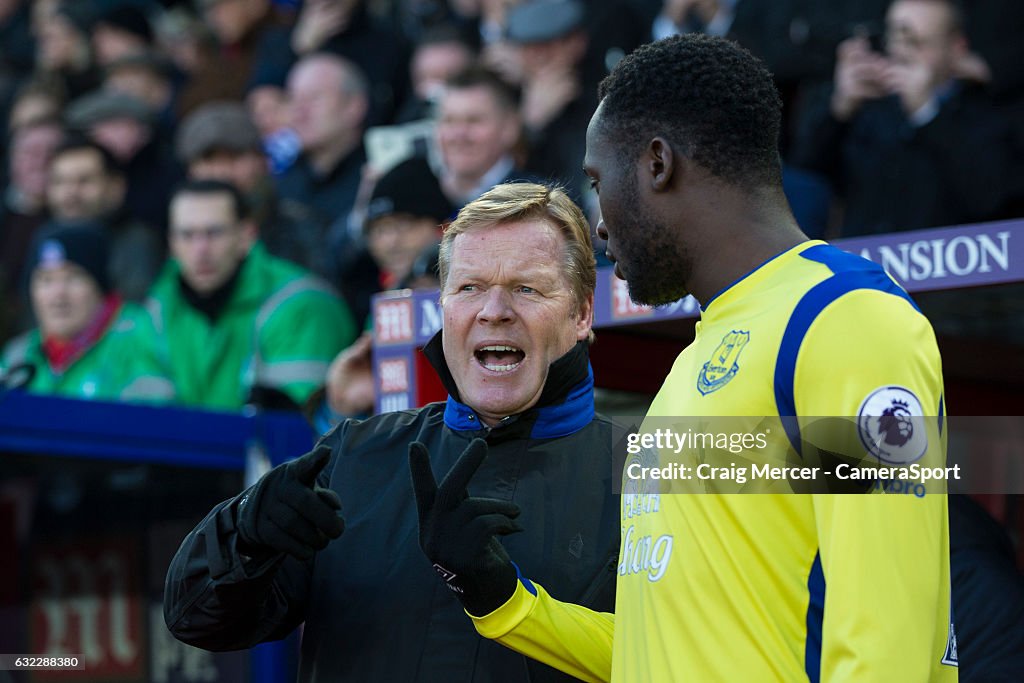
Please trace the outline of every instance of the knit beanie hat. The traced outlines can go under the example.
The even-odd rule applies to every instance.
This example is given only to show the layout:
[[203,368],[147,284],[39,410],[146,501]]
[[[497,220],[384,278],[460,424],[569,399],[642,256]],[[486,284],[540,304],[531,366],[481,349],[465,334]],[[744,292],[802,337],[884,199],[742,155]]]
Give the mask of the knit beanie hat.
[[105,295],[110,291],[111,285],[108,272],[109,244],[107,237],[99,227],[92,224],[73,224],[50,222],[40,232],[40,236],[33,246],[26,272],[30,274],[38,268],[56,268],[70,262],[81,267],[92,276]]
[[419,218],[428,218],[441,223],[451,218],[457,212],[442,191],[438,180],[431,170],[427,161],[423,158],[415,157],[400,163],[381,177],[374,188],[367,210],[365,220],[366,227],[379,218],[394,214],[405,214]]

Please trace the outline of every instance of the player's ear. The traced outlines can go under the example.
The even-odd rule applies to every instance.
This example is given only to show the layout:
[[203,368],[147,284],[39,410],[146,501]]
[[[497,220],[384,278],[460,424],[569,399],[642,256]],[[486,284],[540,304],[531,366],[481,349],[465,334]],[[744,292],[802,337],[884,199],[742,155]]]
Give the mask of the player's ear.
[[650,177],[651,187],[654,191],[660,192],[668,188],[672,175],[675,170],[675,161],[672,148],[668,141],[661,137],[655,137],[649,142],[647,153],[647,164]]

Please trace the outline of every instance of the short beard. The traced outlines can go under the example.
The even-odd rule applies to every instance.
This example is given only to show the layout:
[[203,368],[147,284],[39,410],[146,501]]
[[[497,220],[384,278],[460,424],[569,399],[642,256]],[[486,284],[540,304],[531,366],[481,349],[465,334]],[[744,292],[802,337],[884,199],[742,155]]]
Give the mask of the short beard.
[[[620,234],[631,236],[628,247],[621,245],[618,249],[619,267],[627,281],[630,298],[636,304],[656,306],[668,304],[684,298],[689,294],[685,285],[692,272],[692,261],[687,250],[676,241],[677,229],[660,223],[641,203],[635,188],[627,188],[627,194],[631,205],[637,207],[630,213],[634,218],[631,225],[619,227]],[[628,263],[628,272],[623,266],[623,261]]]
[[655,306],[669,304],[684,298],[689,294],[685,285],[685,278],[690,271],[685,251],[680,250],[676,245],[656,245],[652,243],[650,252],[636,255],[633,262],[637,274],[626,274],[630,298],[636,304]]

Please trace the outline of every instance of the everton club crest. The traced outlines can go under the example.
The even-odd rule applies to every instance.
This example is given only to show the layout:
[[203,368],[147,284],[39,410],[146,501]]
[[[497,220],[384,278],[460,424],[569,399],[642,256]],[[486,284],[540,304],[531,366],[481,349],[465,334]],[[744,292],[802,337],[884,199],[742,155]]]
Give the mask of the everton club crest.
[[705,363],[697,379],[697,387],[703,396],[724,387],[739,371],[738,358],[743,349],[749,341],[750,335],[748,331],[739,331],[733,330],[724,337],[722,341],[713,353],[711,359]]

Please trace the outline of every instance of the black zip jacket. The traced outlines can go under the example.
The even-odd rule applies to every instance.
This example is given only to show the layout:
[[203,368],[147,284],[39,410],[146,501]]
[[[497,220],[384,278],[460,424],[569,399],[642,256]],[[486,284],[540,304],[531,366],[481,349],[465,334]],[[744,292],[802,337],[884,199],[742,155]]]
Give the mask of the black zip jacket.
[[461,402],[440,353],[440,333],[425,350],[452,393],[447,402],[343,423],[322,439],[332,447],[332,459],[320,475],[320,484],[339,492],[346,521],[346,532],[306,564],[283,554],[263,560],[242,559],[236,550],[235,508],[242,495],[218,505],[186,538],[169,568],[165,590],[164,615],[171,632],[184,642],[210,650],[240,649],[286,636],[304,621],[299,682],[378,681],[565,681],[573,679],[478,636],[453,593],[439,579],[418,545],[418,524],[408,465],[407,444],[418,439],[428,446],[439,481],[474,437],[487,439],[490,453],[470,484],[470,495],[512,500],[523,509],[519,521],[526,530],[503,539],[504,546],[525,575],[540,581],[556,598],[612,612],[619,538],[618,499],[612,492],[612,423],[593,411],[593,377],[583,342],[553,364],[538,406],[489,429],[481,426],[473,410]]

